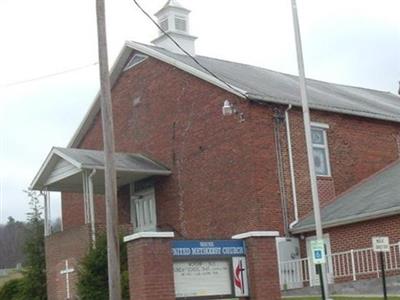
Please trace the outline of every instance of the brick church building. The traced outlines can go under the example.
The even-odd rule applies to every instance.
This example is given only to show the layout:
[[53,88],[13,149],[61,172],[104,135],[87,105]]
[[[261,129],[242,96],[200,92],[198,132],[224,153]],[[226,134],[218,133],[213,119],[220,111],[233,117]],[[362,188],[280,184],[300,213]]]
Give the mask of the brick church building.
[[[280,299],[282,284],[282,269],[280,262],[307,257],[315,231],[298,81],[298,77],[253,66],[201,56],[195,53],[195,37],[189,34],[189,10],[170,0],[156,15],[163,30],[173,37],[195,60],[185,54],[163,33],[149,45],[132,42],[126,43],[111,71],[118,191],[119,223],[127,245],[131,299],[221,299],[225,298]],[[311,111],[313,148],[327,254],[371,247],[372,236],[388,236],[392,245],[400,242],[400,162],[400,98],[390,93],[309,79],[307,83]],[[48,296],[50,300],[76,299],[76,285],[78,263],[105,225],[104,180],[104,167],[100,105],[97,97],[67,148],[53,148],[32,183],[33,190],[62,192],[62,232],[52,234],[46,229],[46,255]],[[285,288],[302,287],[303,283],[285,282]],[[313,270],[308,270],[310,285],[315,275]],[[334,271],[336,262],[329,262],[327,267]]]

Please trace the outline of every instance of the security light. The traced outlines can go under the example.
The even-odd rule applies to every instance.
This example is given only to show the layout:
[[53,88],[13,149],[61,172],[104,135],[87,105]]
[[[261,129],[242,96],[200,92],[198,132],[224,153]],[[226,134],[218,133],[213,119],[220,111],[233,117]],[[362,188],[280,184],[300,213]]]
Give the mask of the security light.
[[232,104],[231,104],[229,100],[225,100],[224,103],[222,110],[223,115],[226,116],[230,116],[234,113],[234,109]]

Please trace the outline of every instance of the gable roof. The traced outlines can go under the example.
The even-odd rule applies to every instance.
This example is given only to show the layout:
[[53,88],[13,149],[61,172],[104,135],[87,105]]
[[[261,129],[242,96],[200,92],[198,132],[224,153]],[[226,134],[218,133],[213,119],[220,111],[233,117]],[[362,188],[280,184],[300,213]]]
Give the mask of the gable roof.
[[[264,68],[202,56],[196,56],[197,61],[230,85],[228,85],[218,80],[187,56],[171,52],[162,48],[133,42],[127,42],[121,52],[111,72],[111,83],[114,85],[133,51],[140,52],[174,66],[201,79],[211,83],[240,97],[245,98],[244,94],[250,100],[282,104],[290,104],[296,106],[301,106],[299,85],[297,76],[287,74],[269,70]],[[307,79],[307,86],[310,108],[320,110],[391,121],[400,122],[400,98],[392,93],[325,82],[311,79]],[[93,104],[68,146],[74,147],[78,145],[100,108],[97,94]]]
[[[397,161],[374,175],[368,178],[341,195],[332,203],[321,209],[322,224],[324,228],[332,227],[384,217],[400,214],[400,186],[399,182],[400,174],[400,162]],[[292,230],[293,234],[315,230],[315,225],[314,216],[310,215],[296,224]]]

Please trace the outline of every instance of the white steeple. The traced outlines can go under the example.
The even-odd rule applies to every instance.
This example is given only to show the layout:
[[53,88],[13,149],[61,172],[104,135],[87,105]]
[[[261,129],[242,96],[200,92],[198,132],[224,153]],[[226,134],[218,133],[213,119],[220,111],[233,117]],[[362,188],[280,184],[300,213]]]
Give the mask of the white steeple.
[[[189,18],[190,10],[185,8],[176,0],[169,0],[155,15],[158,19],[158,23],[162,29],[166,32],[185,50],[192,55],[195,55],[195,40],[198,38],[189,34]],[[157,46],[164,48],[172,52],[183,54],[183,53],[161,30],[159,37],[153,40],[152,43]]]

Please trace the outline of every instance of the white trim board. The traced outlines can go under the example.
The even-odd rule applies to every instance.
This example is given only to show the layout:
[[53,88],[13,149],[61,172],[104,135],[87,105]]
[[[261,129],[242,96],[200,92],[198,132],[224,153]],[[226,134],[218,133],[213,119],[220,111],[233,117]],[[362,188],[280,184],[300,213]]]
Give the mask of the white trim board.
[[123,242],[128,242],[140,239],[147,238],[174,238],[175,236],[174,232],[140,232],[131,235],[125,236],[123,240],[125,241]]
[[278,231],[249,231],[251,232],[247,232],[239,234],[232,236],[232,239],[243,239],[255,237],[279,237],[279,235],[280,235]]

